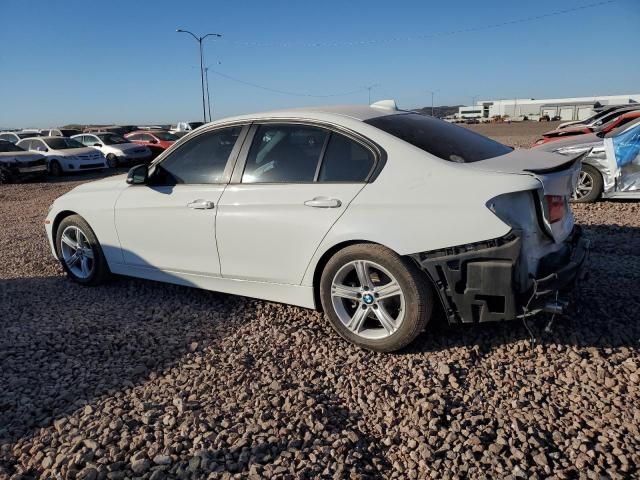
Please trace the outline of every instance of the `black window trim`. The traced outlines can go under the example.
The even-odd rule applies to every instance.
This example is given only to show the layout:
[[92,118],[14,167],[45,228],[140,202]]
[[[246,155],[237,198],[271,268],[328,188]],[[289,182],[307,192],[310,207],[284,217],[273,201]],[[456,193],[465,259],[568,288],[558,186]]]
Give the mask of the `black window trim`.
[[[373,183],[386,163],[387,156],[386,151],[376,143],[359,133],[339,125],[319,120],[292,118],[272,118],[270,119],[258,119],[253,121],[236,162],[229,183],[235,185],[276,185],[299,184],[364,184]],[[320,159],[316,168],[313,181],[307,182],[296,181],[292,182],[261,182],[243,183],[242,178],[248,157],[249,151],[252,145],[254,137],[260,126],[269,124],[289,125],[300,125],[319,128],[327,130],[328,134],[320,154]],[[321,170],[329,141],[333,133],[340,134],[361,145],[372,153],[374,160],[374,164],[363,181],[317,181]]]
[[[250,121],[240,121],[214,126],[216,127],[200,131],[200,129],[196,130],[199,133],[192,135],[188,135],[183,137],[164,152],[153,162],[149,165],[149,175],[152,175],[155,168],[177,151],[185,144],[203,135],[214,134],[219,131],[240,126],[241,128],[238,138],[228,158],[220,181],[215,183],[194,183],[171,185],[175,187],[181,185],[185,185],[216,186],[229,184],[232,172],[238,156],[247,136],[251,123]],[[153,185],[155,187],[168,186],[166,185]]]

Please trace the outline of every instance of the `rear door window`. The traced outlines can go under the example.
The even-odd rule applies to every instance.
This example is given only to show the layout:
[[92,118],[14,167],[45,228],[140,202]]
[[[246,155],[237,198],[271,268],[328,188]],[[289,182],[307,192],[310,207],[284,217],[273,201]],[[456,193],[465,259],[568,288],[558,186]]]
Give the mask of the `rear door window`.
[[266,124],[259,127],[254,137],[247,159],[242,178],[242,183],[309,183],[314,181],[320,157],[330,134],[327,130],[313,126],[289,124]]
[[331,135],[323,158],[318,181],[323,182],[351,182],[356,183],[365,182],[375,163],[375,158],[373,154],[369,149],[358,143],[340,134],[333,132]]
[[412,145],[441,159],[458,163],[470,163],[507,154],[514,149],[469,130],[435,118],[414,113],[385,115],[364,121]]

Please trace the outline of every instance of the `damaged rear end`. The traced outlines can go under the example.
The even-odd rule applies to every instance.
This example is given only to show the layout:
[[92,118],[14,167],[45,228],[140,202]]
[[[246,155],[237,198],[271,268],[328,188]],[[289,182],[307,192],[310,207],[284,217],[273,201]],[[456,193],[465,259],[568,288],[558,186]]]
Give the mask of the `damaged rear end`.
[[526,150],[515,150],[508,154],[467,165],[479,172],[494,172],[533,176],[538,182],[538,189],[502,193],[489,200],[485,206],[512,229],[508,234],[500,238],[434,251],[418,253],[412,256],[434,281],[449,321],[453,323],[464,323],[506,320],[532,315],[544,311],[561,314],[568,303],[569,296],[581,274],[587,257],[588,243],[575,223],[569,200],[577,182],[582,158],[586,153],[570,158],[550,153]]

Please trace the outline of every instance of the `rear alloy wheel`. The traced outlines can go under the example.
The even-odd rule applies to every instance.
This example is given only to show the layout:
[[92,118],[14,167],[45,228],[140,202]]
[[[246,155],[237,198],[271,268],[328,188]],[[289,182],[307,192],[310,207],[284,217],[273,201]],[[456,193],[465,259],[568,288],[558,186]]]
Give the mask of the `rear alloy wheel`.
[[578,203],[586,203],[595,202],[600,196],[603,190],[603,180],[599,171],[590,165],[583,164],[580,172],[576,189],[572,197],[572,201]]
[[70,278],[76,282],[85,285],[97,285],[103,283],[108,277],[110,273],[100,245],[94,233],[84,219],[78,215],[72,215],[63,219],[58,228],[56,235],[56,250],[62,266]]
[[118,160],[118,159],[115,154],[109,154],[106,156],[107,164],[110,168],[117,168],[119,163]]
[[61,176],[63,172],[62,168],[60,164],[57,160],[52,160],[49,165],[49,172],[51,176],[57,177]]
[[322,305],[335,330],[346,339],[362,347],[372,350],[386,352],[398,350],[410,343],[425,328],[433,310],[433,293],[424,273],[411,261],[380,245],[361,244],[346,247],[329,260],[322,274],[320,289]]

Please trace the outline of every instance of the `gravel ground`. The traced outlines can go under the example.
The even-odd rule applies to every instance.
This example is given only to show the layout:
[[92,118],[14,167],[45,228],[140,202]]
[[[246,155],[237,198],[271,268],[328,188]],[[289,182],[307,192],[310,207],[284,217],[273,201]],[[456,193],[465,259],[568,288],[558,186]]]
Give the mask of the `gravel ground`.
[[408,349],[395,355],[364,352],[339,339],[319,313],[294,307],[122,277],[101,288],[84,288],[67,281],[49,253],[42,222],[50,201],[85,179],[70,178],[58,183],[0,186],[0,478],[247,478],[547,478],[627,478],[639,476],[640,453],[640,295],[640,208],[637,203],[607,202],[574,208],[578,219],[592,239],[591,274],[578,297],[580,309],[573,317],[556,319],[549,333],[544,331],[548,317],[529,323],[537,342],[532,348],[526,328],[519,322],[463,327],[432,326]]
[[509,123],[460,125],[492,138],[505,144],[520,148],[528,148],[544,133],[555,129],[561,122],[557,121],[553,122],[523,121],[525,122],[515,122]]

